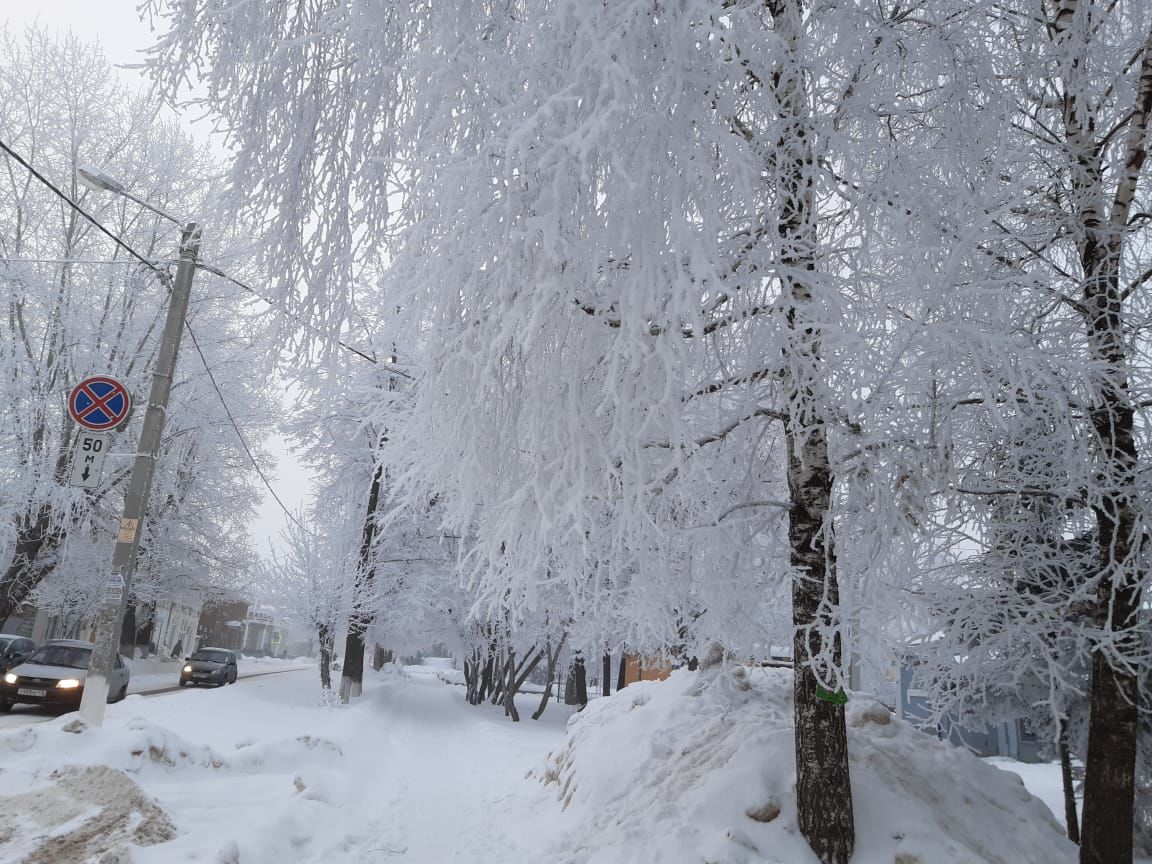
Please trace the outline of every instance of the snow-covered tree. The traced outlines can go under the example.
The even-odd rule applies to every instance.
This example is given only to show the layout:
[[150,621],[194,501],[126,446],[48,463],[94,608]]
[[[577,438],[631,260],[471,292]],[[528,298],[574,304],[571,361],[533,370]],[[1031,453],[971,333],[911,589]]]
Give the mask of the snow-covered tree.
[[[7,429],[0,442],[0,622],[19,608],[54,571],[77,573],[80,551],[108,559],[139,424],[131,422],[114,440],[102,486],[90,492],[66,485],[76,430],[65,409],[66,394],[85,374],[114,373],[142,402],[163,323],[167,287],[152,268],[128,255],[9,156],[2,156],[4,193],[0,197],[0,299],[5,309],[0,351],[0,390],[6,405]],[[76,183],[77,166],[98,164],[154,205],[188,215],[205,208],[213,168],[205,154],[173,122],[162,117],[155,102],[123,90],[100,51],[69,36],[58,40],[34,29],[22,34],[0,33],[0,98],[7,108],[0,117],[0,139],[146,259],[165,269],[179,239],[175,227],[123,198],[93,193]],[[248,479],[252,468],[216,391],[217,385],[252,447],[268,422],[267,397],[259,391],[259,360],[236,313],[235,291],[213,298],[202,275],[188,320],[200,350],[189,336],[177,373],[142,546],[136,596],[144,603],[176,584],[207,588],[237,579],[251,561],[245,524],[258,498]],[[209,241],[204,253],[216,260],[238,247],[221,235]],[[60,585],[45,591],[68,594],[73,586]]]
[[[1118,668],[1138,604],[1135,434],[1119,305],[1146,280],[1135,253],[1146,221],[1132,207],[1143,167],[1146,13],[1125,2],[1107,4],[1104,18],[1069,0],[1056,7],[952,2],[913,5],[824,2],[459,2],[426,6],[297,4],[281,0],[235,6],[154,0],[149,7],[169,20],[152,67],[173,92],[195,66],[237,146],[232,203],[262,217],[286,302],[336,331],[355,318],[357,274],[386,262],[374,341],[419,345],[421,376],[380,457],[409,504],[438,500],[475,596],[477,620],[520,622],[545,610],[568,622],[593,622],[598,654],[609,629],[640,647],[716,639],[741,651],[762,644],[791,594],[800,826],[823,861],[847,861],[854,840],[842,709],[845,629],[887,632],[895,596],[917,577],[916,560],[951,564],[973,555],[957,541],[1002,490],[965,486],[964,470],[988,454],[989,431],[1040,392],[1051,394],[1053,427],[1066,431],[1073,406],[1090,413],[1096,450],[1067,461],[1082,481],[1103,455],[1104,472],[1085,499],[1100,519],[1102,609],[1129,609],[1102,629],[1096,690]],[[1088,125],[1080,95],[1094,87],[1109,121]],[[1111,211],[1086,206],[1094,180],[1109,191]],[[1065,346],[1070,310],[1091,324]],[[1125,785],[1107,758],[1092,780]]]
[[[937,533],[932,565],[949,574],[954,596],[945,604],[954,653],[970,657],[960,670],[940,665],[941,681],[966,676],[1009,688],[1027,677],[1040,684],[1033,696],[1058,721],[1091,665],[1082,844],[1082,861],[1129,861],[1132,856],[1132,808],[1140,691],[1150,657],[1141,606],[1147,578],[1147,487],[1140,451],[1147,434],[1148,393],[1146,340],[1141,336],[1149,321],[1148,145],[1152,98],[1152,11],[1145,2],[1062,1],[998,4],[988,9],[981,38],[1011,108],[1004,113],[1003,171],[992,181],[1013,189],[1012,204],[989,223],[985,247],[1025,292],[1014,292],[1010,331],[1029,346],[1025,365],[989,368],[983,392],[963,400],[977,413],[955,451],[959,469],[946,520],[955,539],[967,534],[967,549]],[[961,595],[981,584],[998,598],[977,590],[983,609]]]

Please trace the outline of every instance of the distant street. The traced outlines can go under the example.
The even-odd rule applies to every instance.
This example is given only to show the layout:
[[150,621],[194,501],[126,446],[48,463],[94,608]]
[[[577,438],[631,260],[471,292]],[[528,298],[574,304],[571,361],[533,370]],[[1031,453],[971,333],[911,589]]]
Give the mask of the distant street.
[[[192,688],[181,688],[176,682],[179,675],[179,666],[174,673],[168,674],[146,674],[130,680],[129,687],[129,697],[136,695],[150,698],[195,689],[215,689],[210,687]],[[0,729],[9,729],[48,721],[60,715],[35,705],[17,705],[7,714],[0,714]],[[247,671],[240,669],[237,684],[225,686],[239,686],[245,680],[290,672],[306,670],[312,667],[301,665],[296,665],[279,668],[255,667]]]

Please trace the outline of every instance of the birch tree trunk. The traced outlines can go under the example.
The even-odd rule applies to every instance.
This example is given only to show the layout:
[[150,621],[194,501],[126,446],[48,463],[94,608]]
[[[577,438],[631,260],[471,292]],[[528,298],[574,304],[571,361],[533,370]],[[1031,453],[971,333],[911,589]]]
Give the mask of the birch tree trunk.
[[1128,349],[1121,283],[1121,265],[1132,202],[1146,157],[1149,116],[1152,112],[1152,32],[1143,47],[1133,105],[1128,116],[1124,150],[1116,167],[1116,191],[1109,195],[1105,180],[1102,143],[1096,140],[1096,117],[1089,97],[1087,16],[1077,0],[1058,1],[1051,29],[1059,63],[1063,127],[1072,191],[1070,204],[1076,224],[1083,281],[1081,301],[1091,364],[1098,369],[1089,415],[1097,439],[1099,482],[1094,506],[1096,517],[1097,571],[1096,623],[1104,635],[1104,644],[1093,652],[1090,709],[1080,853],[1081,864],[1121,864],[1132,861],[1139,685],[1135,667],[1123,661],[1141,649],[1137,629],[1144,569],[1145,533],[1137,485],[1138,455],[1134,432],[1134,410],[1129,393]]
[[827,429],[818,405],[817,385],[821,375],[820,328],[814,317],[813,287],[818,255],[817,215],[812,184],[816,170],[806,84],[801,66],[803,6],[801,0],[768,0],[776,30],[787,50],[774,84],[783,126],[775,151],[781,278],[788,303],[789,344],[785,356],[788,379],[787,468],[790,502],[788,531],[793,579],[795,741],[799,829],[819,859],[826,864],[848,864],[854,848],[854,823],[844,710],[840,695],[840,638],[837,614],[839,599],[830,503],[834,479],[827,450]]

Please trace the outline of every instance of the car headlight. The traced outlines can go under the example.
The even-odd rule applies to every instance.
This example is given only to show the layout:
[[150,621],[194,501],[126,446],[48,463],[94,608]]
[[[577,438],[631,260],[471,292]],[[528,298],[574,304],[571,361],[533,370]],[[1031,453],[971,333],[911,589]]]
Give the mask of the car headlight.
[[74,689],[80,687],[82,683],[79,679],[73,678],[69,678],[65,679],[62,679],[57,682],[56,687],[60,689]]
[[17,683],[18,677],[15,673],[10,672],[4,675],[4,679],[5,683],[9,684],[13,684]]
[[184,666],[182,671],[185,673],[190,673],[194,670],[190,664]]

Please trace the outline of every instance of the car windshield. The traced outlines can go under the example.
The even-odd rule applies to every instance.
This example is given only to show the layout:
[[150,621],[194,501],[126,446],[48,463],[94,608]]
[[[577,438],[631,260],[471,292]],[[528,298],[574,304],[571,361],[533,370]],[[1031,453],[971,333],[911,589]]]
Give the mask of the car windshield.
[[195,652],[190,659],[195,660],[224,664],[228,662],[230,658],[227,652],[223,651],[209,650],[201,650]]
[[0,637],[0,655],[4,655],[15,640],[14,638],[6,638]]
[[88,669],[91,648],[62,645],[48,645],[40,648],[28,659],[27,663],[81,669]]

